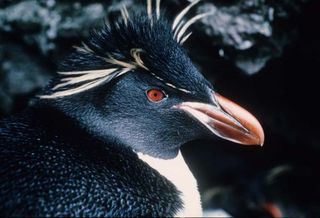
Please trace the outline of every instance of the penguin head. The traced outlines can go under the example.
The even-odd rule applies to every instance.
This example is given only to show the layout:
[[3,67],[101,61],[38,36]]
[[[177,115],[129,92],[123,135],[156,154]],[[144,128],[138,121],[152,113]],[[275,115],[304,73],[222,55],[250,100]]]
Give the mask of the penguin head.
[[163,17],[158,4],[154,14],[151,5],[147,5],[147,12],[129,13],[124,7],[122,11],[123,18],[92,33],[90,38],[73,52],[61,65],[58,75],[46,89],[41,99],[58,108],[74,119],[83,127],[95,136],[106,141],[111,140],[130,147],[136,151],[156,157],[167,159],[176,156],[181,145],[189,141],[206,137],[220,137],[243,144],[262,144],[264,139],[263,131],[258,121],[248,112],[239,106],[216,93],[213,87],[203,76],[194,65],[188,56],[182,45],[190,35],[187,31],[190,25],[207,14],[197,15],[186,22],[182,17],[199,1],[194,1],[177,15],[172,23]]

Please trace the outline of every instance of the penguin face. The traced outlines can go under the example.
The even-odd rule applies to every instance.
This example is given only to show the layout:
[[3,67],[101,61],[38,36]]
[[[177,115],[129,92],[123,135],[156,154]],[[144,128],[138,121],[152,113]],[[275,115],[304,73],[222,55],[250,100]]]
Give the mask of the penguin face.
[[153,156],[167,159],[176,156],[181,145],[191,140],[205,137],[218,136],[228,140],[244,144],[262,144],[264,139],[263,131],[258,121],[248,112],[239,106],[214,92],[212,86],[196,68],[181,45],[189,35],[183,35],[190,23],[179,22],[181,15],[174,21],[172,27],[166,19],[156,15],[142,13],[131,17],[130,21],[125,15],[124,20],[95,32],[87,42],[80,47],[63,62],[59,73],[60,77],[47,88],[48,93],[41,97],[47,99],[78,121],[85,128],[95,135],[105,140],[112,140],[130,147],[139,152]]
[[[176,156],[181,145],[189,141],[211,135],[210,131],[195,120],[189,117],[189,115],[177,107],[184,102],[198,98],[191,94],[185,93],[169,86],[153,77],[147,74],[131,72],[120,78],[112,87],[105,89],[101,88],[99,92],[101,97],[105,99],[101,103],[101,98],[98,97],[97,102],[100,102],[98,106],[102,120],[99,133],[105,132],[100,137],[114,138],[118,140],[123,144],[128,145],[137,151],[160,158],[170,158]],[[103,128],[107,125],[107,129]]]

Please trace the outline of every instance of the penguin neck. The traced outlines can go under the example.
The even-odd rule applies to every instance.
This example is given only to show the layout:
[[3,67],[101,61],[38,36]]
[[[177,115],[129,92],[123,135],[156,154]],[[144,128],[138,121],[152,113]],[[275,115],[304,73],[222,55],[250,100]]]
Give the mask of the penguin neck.
[[179,210],[175,216],[178,217],[197,217],[202,216],[202,211],[199,191],[198,190],[197,182],[184,160],[180,150],[178,154],[175,158],[169,159],[163,159],[157,158],[147,155],[141,153],[137,153],[139,158],[145,162],[173,184],[177,189],[180,193],[180,197],[183,203],[183,208]]

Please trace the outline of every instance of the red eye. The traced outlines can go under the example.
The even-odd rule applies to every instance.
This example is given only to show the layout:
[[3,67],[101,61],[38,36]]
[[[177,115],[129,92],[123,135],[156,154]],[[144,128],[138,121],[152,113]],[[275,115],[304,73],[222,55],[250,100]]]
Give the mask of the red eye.
[[156,89],[151,89],[147,91],[147,95],[149,100],[152,102],[158,102],[162,100],[166,97],[163,91]]

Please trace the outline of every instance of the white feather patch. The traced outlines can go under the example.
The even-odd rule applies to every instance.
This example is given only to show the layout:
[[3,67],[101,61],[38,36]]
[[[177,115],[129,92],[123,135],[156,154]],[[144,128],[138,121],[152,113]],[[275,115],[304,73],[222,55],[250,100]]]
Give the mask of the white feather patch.
[[155,158],[141,153],[137,153],[139,158],[145,162],[151,167],[157,171],[163,176],[171,182],[181,193],[181,198],[183,202],[183,208],[174,216],[179,217],[197,217],[202,216],[202,210],[200,196],[197,185],[197,182],[186,164],[180,151],[175,158],[166,160],[165,159]]

